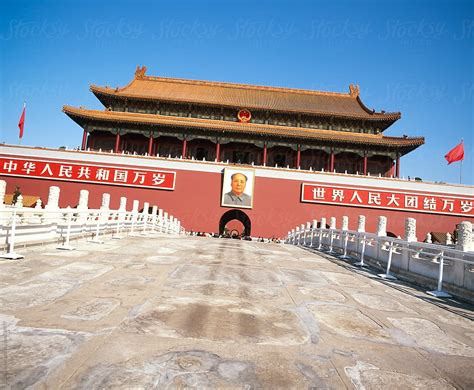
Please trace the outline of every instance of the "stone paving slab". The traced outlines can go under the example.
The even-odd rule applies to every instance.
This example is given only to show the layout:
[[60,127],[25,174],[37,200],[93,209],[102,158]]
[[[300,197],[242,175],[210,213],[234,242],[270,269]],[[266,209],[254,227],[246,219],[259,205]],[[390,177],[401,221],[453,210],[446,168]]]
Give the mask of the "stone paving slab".
[[76,251],[30,250],[22,261],[0,261],[0,388],[64,389],[237,388],[253,389],[268,388],[429,389],[474,388],[474,332],[472,307],[452,299],[441,301],[403,283],[382,281],[368,270],[361,270],[328,255],[291,246],[210,238],[157,236],[111,240],[102,244],[78,243]]

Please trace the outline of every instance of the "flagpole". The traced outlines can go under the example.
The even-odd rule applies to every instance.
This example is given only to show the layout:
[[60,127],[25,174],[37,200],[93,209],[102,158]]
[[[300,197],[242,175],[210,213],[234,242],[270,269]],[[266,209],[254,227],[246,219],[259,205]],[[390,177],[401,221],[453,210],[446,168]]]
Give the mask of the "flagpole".
[[460,184],[462,184],[462,170],[463,160],[461,160],[460,169]]

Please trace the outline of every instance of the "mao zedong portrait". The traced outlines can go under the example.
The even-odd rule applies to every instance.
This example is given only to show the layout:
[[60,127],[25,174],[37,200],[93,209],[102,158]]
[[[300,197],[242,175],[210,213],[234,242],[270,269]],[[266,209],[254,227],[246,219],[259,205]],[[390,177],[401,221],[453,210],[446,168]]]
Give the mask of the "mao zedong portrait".
[[247,176],[241,173],[236,173],[231,176],[231,191],[224,194],[224,205],[228,205],[243,206],[251,207],[251,202],[252,198],[248,194],[244,193],[246,185],[248,180]]

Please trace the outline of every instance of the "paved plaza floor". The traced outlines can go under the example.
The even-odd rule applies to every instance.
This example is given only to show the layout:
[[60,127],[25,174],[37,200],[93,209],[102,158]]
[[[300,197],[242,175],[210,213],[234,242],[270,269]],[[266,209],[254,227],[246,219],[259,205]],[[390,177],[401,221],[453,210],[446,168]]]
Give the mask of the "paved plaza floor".
[[0,260],[0,388],[97,389],[132,388],[136,389],[167,388],[278,388],[421,389],[474,388],[474,332],[472,308],[452,300],[441,301],[405,284],[382,281],[369,271],[356,269],[340,260],[293,246],[212,238],[159,236],[107,241],[103,244],[76,243],[77,250],[68,252],[47,248],[30,249],[20,261]]

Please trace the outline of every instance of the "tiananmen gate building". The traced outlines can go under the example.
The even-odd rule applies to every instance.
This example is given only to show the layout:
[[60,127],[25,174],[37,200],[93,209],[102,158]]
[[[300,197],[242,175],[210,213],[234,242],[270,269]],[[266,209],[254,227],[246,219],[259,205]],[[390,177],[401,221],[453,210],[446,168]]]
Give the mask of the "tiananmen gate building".
[[425,143],[423,137],[396,137],[385,135],[391,125],[402,117],[399,112],[377,112],[367,107],[361,100],[358,86],[350,85],[347,93],[328,92],[147,76],[145,67],[137,67],[133,80],[123,88],[91,86],[91,90],[104,106],[102,111],[64,105],[63,111],[83,129],[81,150],[59,150],[0,145],[0,177],[8,182],[7,192],[20,185],[23,193],[46,198],[49,186],[56,185],[61,188],[61,205],[75,205],[80,189],[90,190],[91,207],[99,207],[101,194],[111,193],[112,207],[118,207],[119,196],[128,196],[130,209],[132,200],[153,201],[178,217],[187,230],[217,232],[236,219],[244,225],[245,233],[254,236],[283,236],[293,227],[305,221],[327,217],[349,216],[349,228],[355,230],[358,214],[367,216],[367,231],[375,231],[376,218],[382,214],[388,218],[388,232],[403,236],[404,219],[411,216],[417,219],[420,240],[429,232],[452,232],[461,220],[472,220],[474,199],[472,187],[404,180],[400,179],[400,158]]
[[388,176],[399,176],[400,157],[425,143],[423,138],[396,137],[383,136],[383,132],[402,116],[398,113],[376,112],[366,107],[360,99],[358,86],[350,85],[350,93],[336,93],[166,78],[145,76],[146,68],[137,68],[134,79],[125,88],[115,88],[91,86],[91,90],[105,107],[105,112],[65,106],[63,111],[84,129],[82,149],[123,151],[131,153],[190,158],[202,160],[296,168]]

